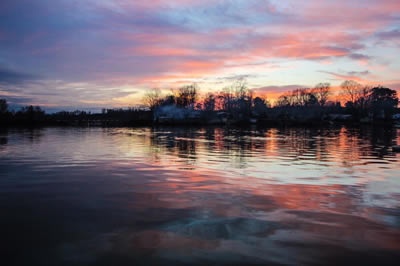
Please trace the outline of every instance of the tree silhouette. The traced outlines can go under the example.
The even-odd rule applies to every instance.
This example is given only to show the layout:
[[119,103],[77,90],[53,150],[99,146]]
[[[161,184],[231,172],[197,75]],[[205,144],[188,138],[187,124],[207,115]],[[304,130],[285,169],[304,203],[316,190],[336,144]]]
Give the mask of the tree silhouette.
[[0,114],[4,114],[8,112],[8,104],[6,100],[7,99],[0,99]]
[[375,87],[371,89],[370,94],[368,98],[368,103],[372,113],[373,113],[374,118],[390,119],[396,108],[398,104],[399,100],[397,96],[397,92],[388,88],[383,87],[379,86],[380,87]]
[[213,111],[215,110],[216,100],[214,94],[210,93],[208,93],[205,98],[204,100],[204,104],[203,104],[205,112],[206,111]]
[[282,94],[284,95],[280,95],[277,100],[275,104],[276,107],[287,107],[291,105],[289,98],[287,94]]
[[255,97],[253,101],[253,108],[254,112],[260,116],[266,116],[267,110],[268,110],[268,106],[266,100],[260,97]]
[[328,99],[328,97],[330,93],[330,83],[318,83],[312,90],[312,94],[315,96],[317,100],[319,105],[323,107],[326,103]]
[[193,106],[197,99],[197,91],[198,89],[196,84],[194,84],[190,85],[184,86],[178,89],[176,97],[176,105],[179,107],[185,108],[191,106]]
[[359,83],[352,80],[346,80],[341,84],[342,92],[343,97],[347,100],[345,101],[351,102],[353,105],[359,97],[362,87]]
[[159,106],[161,99],[161,93],[160,89],[156,88],[154,88],[149,91],[145,93],[144,97],[144,101],[146,105],[147,106],[151,109],[149,110],[153,110],[158,106]]

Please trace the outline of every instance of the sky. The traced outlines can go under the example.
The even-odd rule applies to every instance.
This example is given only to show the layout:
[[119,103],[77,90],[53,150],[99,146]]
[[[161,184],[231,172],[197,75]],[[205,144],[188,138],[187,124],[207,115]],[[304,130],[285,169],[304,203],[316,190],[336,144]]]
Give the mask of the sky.
[[143,102],[143,96],[146,90],[157,87],[166,92],[170,89],[196,83],[202,93],[220,91],[238,78],[245,78],[248,88],[272,100],[284,92],[301,87],[312,87],[321,82],[329,82],[333,88],[332,101],[335,97],[335,89],[345,80],[353,80],[366,85],[382,85],[400,91],[400,0],[310,0],[306,1],[250,0],[153,0],[149,1],[107,0],[1,0],[0,5],[0,98],[5,98],[11,106],[26,105],[39,105],[48,110],[114,108],[134,106]]

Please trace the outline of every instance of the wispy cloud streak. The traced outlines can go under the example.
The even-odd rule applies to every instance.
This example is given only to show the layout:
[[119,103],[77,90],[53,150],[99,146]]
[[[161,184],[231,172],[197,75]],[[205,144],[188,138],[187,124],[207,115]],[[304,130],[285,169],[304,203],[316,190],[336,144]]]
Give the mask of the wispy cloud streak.
[[[0,4],[0,65],[11,66],[6,69],[0,69],[0,80],[10,90],[19,82],[39,77],[45,83],[60,79],[64,84],[85,83],[85,91],[90,91],[93,102],[103,101],[112,104],[108,99],[122,99],[118,93],[128,86],[132,91],[126,98],[134,102],[136,93],[152,86],[173,86],[180,80],[192,80],[201,82],[206,78],[228,75],[240,75],[253,74],[260,77],[268,70],[270,78],[258,79],[256,83],[265,82],[265,86],[285,86],[289,84],[300,84],[313,85],[318,76],[322,82],[327,73],[332,77],[341,78],[332,74],[339,69],[348,69],[355,72],[362,68],[372,74],[372,69],[385,68],[375,76],[383,80],[395,80],[394,74],[400,63],[392,54],[400,51],[399,39],[400,5],[397,0],[313,1],[285,1],[229,0],[211,1],[178,0],[134,1],[123,0],[49,1],[3,0]],[[115,96],[98,94],[108,98],[101,98],[94,93],[98,86],[114,88]],[[77,92],[64,86],[60,86],[59,98],[53,96],[55,103],[62,102],[62,96]],[[306,68],[315,77],[305,81],[295,77]],[[292,68],[274,68],[277,63],[297,65]],[[359,75],[342,75],[347,77],[361,80]],[[318,71],[326,68],[325,74]],[[26,84],[26,94],[30,90]]]

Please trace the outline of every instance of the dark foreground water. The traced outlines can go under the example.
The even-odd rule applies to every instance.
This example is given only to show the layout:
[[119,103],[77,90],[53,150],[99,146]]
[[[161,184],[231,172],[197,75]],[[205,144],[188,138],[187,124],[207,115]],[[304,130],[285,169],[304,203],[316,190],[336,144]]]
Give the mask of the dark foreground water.
[[400,256],[400,155],[392,152],[392,146],[400,143],[400,131],[395,129],[373,128],[355,129],[338,128],[320,129],[264,129],[238,130],[218,128],[141,128],[137,129],[121,128],[110,129],[94,128],[47,128],[34,130],[16,130],[0,131],[0,219],[1,265],[222,265],[255,265],[399,265]]

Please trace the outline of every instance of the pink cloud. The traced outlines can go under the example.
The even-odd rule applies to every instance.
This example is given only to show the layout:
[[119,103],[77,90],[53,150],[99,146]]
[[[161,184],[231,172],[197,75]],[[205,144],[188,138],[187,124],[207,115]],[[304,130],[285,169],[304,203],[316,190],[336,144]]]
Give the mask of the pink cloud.
[[[377,0],[368,0],[364,1],[349,1],[345,2],[341,1],[318,1],[296,2],[294,9],[298,8],[305,22],[311,22],[313,26],[318,25],[326,26],[327,25],[333,26],[335,29],[340,28],[344,28],[348,30],[354,29],[359,31],[361,30],[369,32],[373,32],[379,27],[386,25],[393,17],[391,16],[397,16],[400,11],[400,3],[396,0],[379,1]],[[333,28],[326,28],[330,32]]]
[[361,83],[368,83],[369,81],[364,78],[362,74],[360,76],[360,73],[338,73],[327,71],[322,71],[320,72],[328,74],[339,80],[343,81],[348,80],[352,80]]
[[[7,64],[20,66],[26,73],[37,72],[55,80],[92,82],[98,84],[116,85],[134,84],[141,88],[157,84],[176,84],[183,81],[227,75],[238,75],[271,70],[276,64],[314,66],[309,70],[326,69],[330,77],[337,81],[349,79],[365,82],[372,80],[374,76],[357,73],[337,73],[337,69],[344,69],[357,63],[370,70],[379,63],[377,58],[388,63],[379,70],[381,80],[393,80],[398,63],[397,59],[387,53],[384,48],[389,47],[396,53],[398,46],[399,32],[397,25],[400,6],[399,0],[311,1],[210,1],[180,0],[130,1],[126,0],[108,1],[93,0],[73,2],[55,1],[51,4],[42,0],[17,2],[6,0],[0,6],[3,17],[7,15],[6,10],[21,14],[21,18],[8,17],[3,20],[15,27],[0,27],[0,40],[7,40],[0,44],[2,60]],[[283,76],[291,77],[290,84],[305,83],[303,79],[297,81],[291,78],[296,75],[296,69],[285,68]],[[271,77],[270,82],[286,84],[284,79]],[[263,81],[258,77],[257,84],[261,87]],[[281,76],[275,66],[274,73]],[[329,65],[317,66],[329,61]],[[378,38],[383,41],[376,46]]]
[[315,60],[332,57],[338,57],[351,56],[354,52],[363,47],[358,38],[352,35],[343,33],[337,33],[335,34],[323,32],[316,33],[315,31],[303,31],[296,34],[289,33],[280,35],[276,34],[267,36],[263,36],[251,42],[251,47],[248,54],[264,56],[284,58],[294,58]]

